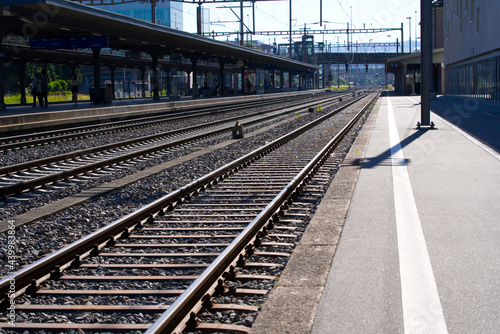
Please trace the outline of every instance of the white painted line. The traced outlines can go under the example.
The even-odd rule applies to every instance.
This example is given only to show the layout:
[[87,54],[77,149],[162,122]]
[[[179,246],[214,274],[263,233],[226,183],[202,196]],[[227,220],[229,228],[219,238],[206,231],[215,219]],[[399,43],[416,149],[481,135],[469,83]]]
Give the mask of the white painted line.
[[422,103],[416,101],[413,99],[409,97],[407,98],[416,104],[420,104],[419,105]]
[[[478,146],[497,159],[500,160],[500,153],[499,153],[495,150],[489,146],[483,143],[477,139],[461,129],[452,123],[446,120],[440,116],[431,111],[433,117],[446,124],[462,135],[469,140]],[[412,98],[408,97],[412,102],[419,103],[412,99]],[[485,114],[490,115],[492,115],[485,112],[483,112]]]
[[415,201],[398,133],[391,101],[387,95],[389,133],[390,139],[395,208],[400,269],[404,326],[404,334],[443,334],[448,333],[433,271]]

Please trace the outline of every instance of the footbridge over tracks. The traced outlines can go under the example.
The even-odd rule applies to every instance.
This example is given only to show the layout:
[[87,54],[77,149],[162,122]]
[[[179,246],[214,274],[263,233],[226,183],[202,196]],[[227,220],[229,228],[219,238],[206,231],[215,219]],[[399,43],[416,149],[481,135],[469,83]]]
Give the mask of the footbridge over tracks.
[[325,64],[338,63],[361,64],[386,64],[387,59],[395,57],[401,55],[401,53],[388,52],[378,53],[342,53],[327,52],[323,53],[316,53],[318,65]]

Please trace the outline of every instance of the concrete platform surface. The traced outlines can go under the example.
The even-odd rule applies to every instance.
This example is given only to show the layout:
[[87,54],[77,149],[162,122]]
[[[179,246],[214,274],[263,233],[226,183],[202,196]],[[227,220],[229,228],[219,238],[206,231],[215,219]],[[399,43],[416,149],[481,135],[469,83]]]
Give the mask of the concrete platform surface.
[[[500,223],[500,154],[483,143],[496,143],[500,136],[500,107],[471,100],[444,97],[431,102],[432,119],[438,130],[419,130],[414,127],[420,119],[420,97],[388,96],[384,93],[362,130],[299,245],[292,255],[290,262],[253,326],[252,333],[498,333],[500,326]],[[467,129],[459,129],[444,118]],[[479,140],[469,134],[476,132]]]

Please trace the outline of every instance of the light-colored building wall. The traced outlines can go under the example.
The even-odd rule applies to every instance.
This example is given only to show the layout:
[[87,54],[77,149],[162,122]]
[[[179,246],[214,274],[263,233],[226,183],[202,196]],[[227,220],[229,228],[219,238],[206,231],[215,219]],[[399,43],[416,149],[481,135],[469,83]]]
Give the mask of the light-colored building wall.
[[444,7],[433,6],[433,19],[432,17],[433,23],[433,49],[439,49],[444,47]]
[[500,55],[500,0],[444,0],[445,9],[444,18],[445,23],[444,32],[445,66],[458,63],[468,59],[474,58],[496,51]]
[[446,94],[457,95],[492,100],[500,100],[500,0],[444,0],[445,11],[444,16],[444,54]]

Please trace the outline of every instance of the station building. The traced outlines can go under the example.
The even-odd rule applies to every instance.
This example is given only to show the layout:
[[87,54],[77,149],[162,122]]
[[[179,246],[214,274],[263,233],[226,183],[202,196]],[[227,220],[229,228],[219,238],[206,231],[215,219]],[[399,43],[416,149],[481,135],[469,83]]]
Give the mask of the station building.
[[446,94],[464,96],[500,101],[500,38],[496,35],[500,29],[500,3],[496,0],[444,0],[444,19],[445,23],[444,32],[444,55],[446,90]]
[[[152,96],[153,100],[158,100],[164,91],[170,98],[178,98],[182,95],[203,96],[246,94],[260,94],[287,91],[314,89],[318,86],[318,67],[315,65],[200,36],[135,18],[67,0],[1,0],[0,8],[0,110],[5,109],[3,74],[4,65],[17,65],[21,95],[20,104],[26,104],[27,87],[30,81],[26,74],[27,63],[44,64],[55,63],[68,65],[75,74],[77,67],[85,66],[83,88],[89,92],[90,100],[94,103],[110,102],[114,97],[140,97]],[[41,14],[45,20],[42,25],[39,20]],[[118,95],[117,88],[122,91]]]
[[[394,88],[397,93],[404,95],[420,95],[421,61],[421,53],[416,50],[410,50],[410,52],[399,56],[387,59],[386,64],[386,73],[394,73]],[[443,0],[433,0],[432,5],[432,22],[433,26],[432,31],[433,61],[433,79],[431,83],[431,89],[438,94],[443,94],[445,91],[445,76],[444,49],[445,45],[444,40],[444,5]]]

